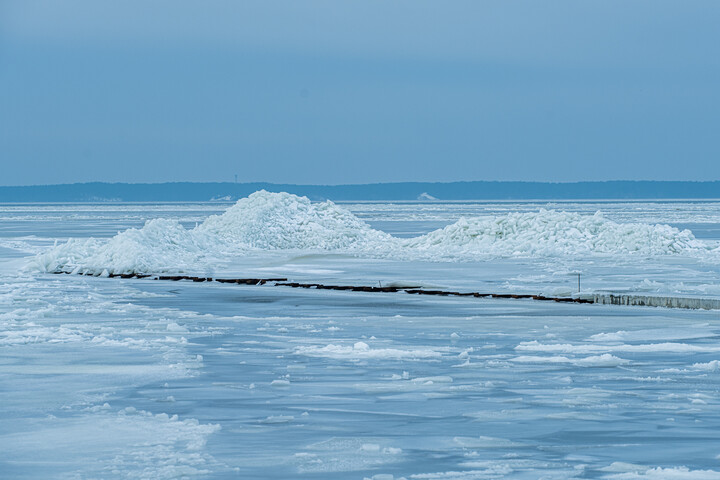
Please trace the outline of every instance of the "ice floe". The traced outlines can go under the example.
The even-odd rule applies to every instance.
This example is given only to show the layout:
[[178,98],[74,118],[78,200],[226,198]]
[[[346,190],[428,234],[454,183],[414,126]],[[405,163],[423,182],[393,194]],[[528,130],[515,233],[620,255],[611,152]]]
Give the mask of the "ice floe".
[[519,363],[544,363],[569,364],[577,366],[596,367],[609,367],[623,365],[631,363],[627,360],[606,353],[605,354],[580,358],[570,358],[563,356],[519,356],[510,360]]
[[614,352],[670,353],[709,352],[716,352],[720,351],[720,345],[715,344],[701,345],[669,342],[646,344],[623,344],[611,345],[589,344],[542,344],[537,341],[521,342],[520,344],[514,348],[518,351],[549,352],[580,354],[586,354]]
[[302,346],[295,349],[295,354],[314,357],[323,357],[335,359],[354,361],[372,359],[420,359],[437,358],[441,356],[441,352],[428,348],[416,349],[380,348],[371,348],[367,343],[361,342],[357,342],[350,346],[331,344],[322,347],[316,346]]

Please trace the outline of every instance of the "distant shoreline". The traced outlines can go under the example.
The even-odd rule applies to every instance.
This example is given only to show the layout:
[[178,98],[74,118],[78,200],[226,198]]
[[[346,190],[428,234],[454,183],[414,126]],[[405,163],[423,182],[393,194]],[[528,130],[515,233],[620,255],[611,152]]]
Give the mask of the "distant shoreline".
[[182,182],[162,183],[104,183],[100,182],[52,185],[17,186],[0,186],[0,203],[69,202],[89,203],[104,202],[142,202],[233,201],[259,190],[280,191],[306,196],[312,200],[357,201],[445,201],[581,200],[705,200],[720,199],[720,181],[695,182],[689,181],[610,181],[559,183],[541,182],[509,182],[474,181],[441,183],[417,182],[335,185],[306,185],[259,183]]

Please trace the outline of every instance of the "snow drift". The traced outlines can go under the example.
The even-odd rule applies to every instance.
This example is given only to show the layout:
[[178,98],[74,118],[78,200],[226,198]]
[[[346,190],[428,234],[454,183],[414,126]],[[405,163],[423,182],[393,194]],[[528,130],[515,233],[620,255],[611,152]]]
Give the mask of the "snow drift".
[[97,274],[150,273],[204,271],[223,257],[270,250],[336,251],[363,256],[403,259],[444,260],[474,260],[492,257],[523,256],[554,256],[583,254],[702,255],[711,251],[688,230],[681,231],[668,225],[622,224],[606,219],[599,213],[591,215],[542,210],[537,213],[516,213],[495,217],[463,218],[446,227],[412,239],[400,239],[374,229],[347,210],[331,202],[311,203],[309,199],[289,194],[259,191],[239,201],[222,214],[209,217],[202,224],[188,230],[174,220],[162,219],[149,220],[141,229],[131,228],[108,240],[71,240],[35,257],[33,263],[39,270]]

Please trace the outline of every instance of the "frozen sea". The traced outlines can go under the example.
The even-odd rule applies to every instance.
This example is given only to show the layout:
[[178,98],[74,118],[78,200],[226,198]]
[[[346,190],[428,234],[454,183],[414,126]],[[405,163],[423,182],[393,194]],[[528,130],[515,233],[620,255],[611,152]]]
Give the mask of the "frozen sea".
[[[39,271],[32,259],[71,239],[97,238],[101,243],[128,228],[141,229],[148,219],[170,219],[188,230],[231,207],[229,203],[167,204],[0,204],[0,478],[37,479],[135,478],[490,479],[652,478],[673,479],[720,479],[720,312],[473,298],[424,297],[400,293],[369,293],[60,275]],[[365,250],[306,248],[254,248],[195,266],[196,273],[222,277],[278,277],[331,284],[406,285],[492,292],[573,294],[580,273],[583,293],[602,291],[720,298],[720,264],[714,254],[698,255],[695,240],[713,253],[720,240],[720,203],[711,201],[601,202],[375,202],[339,204],[375,231],[408,240],[451,225],[460,218],[499,217],[550,210],[590,217],[600,210],[611,224],[670,225],[661,232],[693,231],[689,248],[664,254],[615,252],[567,254],[528,250],[490,256],[381,254],[382,241]],[[549,243],[561,241],[553,232],[536,237]]]

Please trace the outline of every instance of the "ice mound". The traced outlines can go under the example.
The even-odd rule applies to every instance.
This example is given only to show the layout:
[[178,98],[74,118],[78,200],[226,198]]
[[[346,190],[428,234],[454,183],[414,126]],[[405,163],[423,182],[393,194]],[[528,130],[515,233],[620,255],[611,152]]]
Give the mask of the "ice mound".
[[583,215],[542,209],[537,213],[511,213],[505,216],[491,217],[462,218],[454,224],[407,241],[406,245],[417,250],[443,252],[447,255],[466,255],[479,254],[497,256],[547,256],[581,254],[622,254],[633,253],[649,255],[683,254],[707,251],[707,247],[688,230],[681,231],[668,225],[654,225],[633,223],[621,224],[607,219],[599,212],[594,215]]
[[599,213],[590,215],[544,210],[534,213],[514,213],[497,217],[462,218],[449,226],[412,239],[400,239],[374,229],[347,210],[331,202],[313,203],[307,198],[290,194],[259,191],[239,201],[222,214],[211,216],[193,229],[186,229],[175,220],[159,219],[148,221],[141,229],[131,228],[108,240],[72,240],[37,256],[33,263],[41,271],[59,271],[96,274],[208,272],[208,266],[215,265],[225,257],[269,250],[338,251],[363,256],[401,260],[456,261],[473,260],[491,257],[607,254],[680,255],[699,256],[713,253],[706,244],[696,239],[689,230],[681,231],[668,225],[622,224],[608,220]]
[[210,263],[219,257],[259,250],[285,250],[289,249],[362,251],[395,244],[398,240],[388,234],[374,229],[348,211],[329,201],[313,204],[309,199],[285,193],[258,191],[239,201],[224,213],[207,218],[203,223],[189,230],[173,220],[161,219],[149,220],[141,229],[131,228],[108,240],[89,239],[81,241],[71,240],[35,257],[33,264],[42,271],[53,272],[58,271],[99,274],[150,273],[205,271]]
[[360,248],[396,241],[390,235],[374,229],[348,211],[329,201],[314,204],[307,198],[285,193],[271,193],[264,191],[258,191],[239,201],[221,215],[212,216],[196,228],[198,233],[207,235],[220,242],[231,244],[239,244],[264,250],[289,249],[313,249],[332,250]]
[[171,271],[182,271],[196,265],[205,257],[207,248],[198,237],[174,220],[156,219],[147,221],[141,229],[131,228],[108,240],[93,239],[81,240],[70,239],[67,243],[56,246],[48,252],[35,257],[33,262],[40,270],[50,272],[63,271],[67,272],[100,274],[107,273],[118,274],[148,272],[159,273]]

